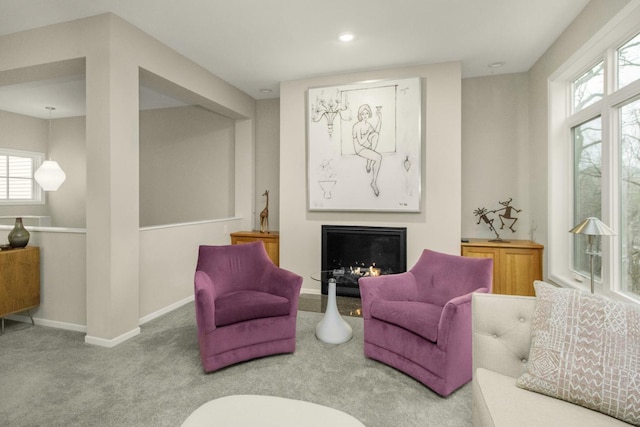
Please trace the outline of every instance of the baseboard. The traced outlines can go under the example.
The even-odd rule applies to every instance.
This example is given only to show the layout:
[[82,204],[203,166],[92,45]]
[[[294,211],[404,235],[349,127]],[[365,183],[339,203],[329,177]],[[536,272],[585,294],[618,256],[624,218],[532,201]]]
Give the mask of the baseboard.
[[[51,320],[34,317],[33,319],[35,324],[41,326],[49,327],[77,332],[86,333],[87,329],[86,325],[75,324],[66,322],[55,321]],[[28,316],[16,314],[6,316],[6,320],[7,319],[19,322],[27,323],[31,324],[31,318]]]
[[138,326],[132,330],[112,339],[106,339],[85,335],[85,343],[108,348],[114,347],[119,344],[131,338],[140,334],[141,330]]
[[302,288],[300,294],[306,294],[317,295],[321,295],[321,289],[313,288]]
[[142,325],[146,323],[164,315],[194,301],[194,296],[192,295],[185,298],[161,309],[147,315],[139,319],[139,325]]

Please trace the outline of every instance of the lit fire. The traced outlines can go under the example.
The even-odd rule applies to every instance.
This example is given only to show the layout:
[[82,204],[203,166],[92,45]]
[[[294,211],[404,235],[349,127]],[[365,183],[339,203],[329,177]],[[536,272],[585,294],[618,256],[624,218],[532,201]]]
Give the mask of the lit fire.
[[361,277],[374,276],[379,276],[381,273],[381,269],[375,267],[375,262],[374,264],[368,267],[369,268],[363,267],[350,267],[350,273]]

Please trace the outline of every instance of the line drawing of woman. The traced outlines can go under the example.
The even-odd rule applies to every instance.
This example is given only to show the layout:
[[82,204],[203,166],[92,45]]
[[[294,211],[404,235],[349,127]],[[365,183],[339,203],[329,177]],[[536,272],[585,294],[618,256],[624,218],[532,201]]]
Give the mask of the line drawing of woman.
[[366,159],[366,171],[372,173],[371,186],[376,197],[380,196],[377,181],[382,159],[382,155],[376,150],[378,143],[382,120],[381,106],[376,106],[377,123],[374,128],[370,121],[372,117],[372,110],[368,104],[364,104],[359,107],[357,116],[358,120],[353,126],[352,131],[354,150],[357,155]]

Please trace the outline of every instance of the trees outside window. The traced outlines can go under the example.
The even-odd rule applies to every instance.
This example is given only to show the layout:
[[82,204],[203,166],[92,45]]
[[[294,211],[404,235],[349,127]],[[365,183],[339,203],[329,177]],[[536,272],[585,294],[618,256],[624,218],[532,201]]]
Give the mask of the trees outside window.
[[[607,241],[597,238],[595,251],[603,255],[595,259],[594,273],[603,290],[620,293],[640,302],[640,33],[636,31],[633,36],[620,43],[611,45],[589,65],[566,81],[570,88],[571,100],[566,116],[553,118],[550,123],[561,123],[558,141],[572,146],[563,160],[565,166],[571,165],[571,174],[555,173],[566,181],[557,189],[550,192],[560,200],[565,197],[572,201],[563,209],[555,210],[566,215],[566,222],[553,228],[556,242],[567,239],[570,258],[563,262],[561,256],[555,256],[551,275],[568,281],[572,278],[580,283],[586,283],[589,272],[589,260],[586,236],[574,235],[563,237],[559,235],[567,225],[576,224],[590,216],[602,218],[618,235]],[[563,163],[550,160],[550,168],[560,169]],[[553,109],[554,99],[550,98],[552,104],[551,111],[562,112],[562,107]],[[557,90],[557,97],[561,96],[562,90]]]

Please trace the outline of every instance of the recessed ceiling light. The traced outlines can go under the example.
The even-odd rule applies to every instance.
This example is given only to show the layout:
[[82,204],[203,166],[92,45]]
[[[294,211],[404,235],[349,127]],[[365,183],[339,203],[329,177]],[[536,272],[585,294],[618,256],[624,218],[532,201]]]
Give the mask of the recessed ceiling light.
[[259,93],[260,92],[264,94],[272,93],[272,89],[266,88],[261,88],[263,89],[259,89]]
[[497,62],[489,63],[488,66],[490,68],[495,68],[493,69],[499,68],[505,65],[505,62],[501,61]]
[[347,32],[343,33],[341,33],[338,37],[341,42],[348,42],[353,41],[355,37],[353,33]]

